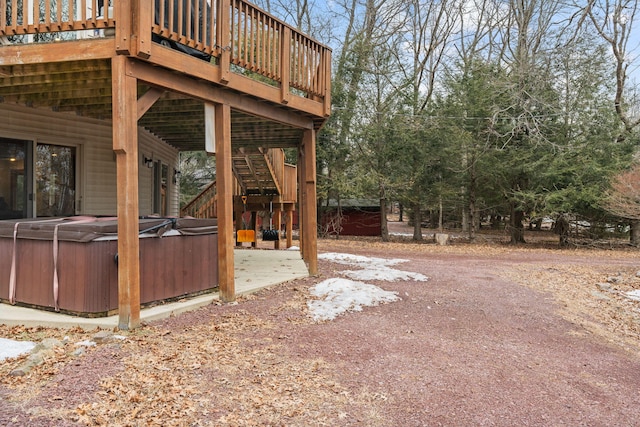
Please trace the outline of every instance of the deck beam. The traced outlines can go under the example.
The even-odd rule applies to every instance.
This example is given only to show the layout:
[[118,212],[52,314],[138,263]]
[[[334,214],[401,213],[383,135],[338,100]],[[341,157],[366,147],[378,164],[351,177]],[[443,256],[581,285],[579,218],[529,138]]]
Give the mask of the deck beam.
[[[165,88],[167,90],[177,92],[205,102],[229,104],[235,110],[242,111],[248,114],[273,120],[299,129],[310,129],[314,128],[313,120],[302,115],[298,112],[291,111],[262,102],[258,102],[238,91],[229,90],[228,87],[212,85],[206,81],[187,78],[176,79],[176,73],[141,61],[137,61],[131,65],[132,75],[141,80],[157,87]],[[257,86],[264,90],[278,90],[274,88],[269,88],[248,78],[242,79],[243,86],[248,92],[261,93]],[[191,74],[206,68],[202,66],[202,61],[186,56],[181,59],[182,63],[192,63]],[[161,47],[153,46],[151,50],[157,49],[167,56],[167,62],[172,54]],[[190,71],[186,69],[182,71],[186,73]],[[156,57],[161,56],[160,52]]]

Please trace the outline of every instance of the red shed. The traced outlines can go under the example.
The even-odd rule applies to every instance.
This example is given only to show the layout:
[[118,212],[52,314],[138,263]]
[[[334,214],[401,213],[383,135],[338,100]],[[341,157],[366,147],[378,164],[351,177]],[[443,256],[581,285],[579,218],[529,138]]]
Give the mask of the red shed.
[[340,201],[340,210],[336,200],[329,200],[328,205],[324,207],[321,222],[324,231],[329,234],[360,236],[381,236],[381,218],[379,201],[374,199],[346,199]]

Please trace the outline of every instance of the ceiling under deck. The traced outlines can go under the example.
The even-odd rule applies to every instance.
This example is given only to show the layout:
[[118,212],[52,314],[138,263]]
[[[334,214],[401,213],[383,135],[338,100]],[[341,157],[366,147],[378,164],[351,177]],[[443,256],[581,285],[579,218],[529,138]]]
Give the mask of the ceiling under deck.
[[[110,60],[81,61],[22,65],[0,66],[0,102],[13,103],[100,119],[110,120],[112,112],[112,85]],[[165,92],[139,121],[139,125],[180,150],[204,150],[205,138],[204,102],[177,93]],[[302,138],[303,130],[232,109],[232,148],[246,147],[254,149],[261,148],[280,148],[297,147]],[[149,89],[142,84],[139,88],[139,97]]]

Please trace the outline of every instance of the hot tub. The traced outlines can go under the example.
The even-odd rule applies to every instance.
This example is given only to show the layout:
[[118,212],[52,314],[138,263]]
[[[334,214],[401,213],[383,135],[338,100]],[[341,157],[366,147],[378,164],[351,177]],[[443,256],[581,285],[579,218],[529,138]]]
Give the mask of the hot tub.
[[[63,312],[88,317],[106,316],[118,311],[117,251],[117,220],[110,218],[76,218],[0,220],[0,301],[51,310],[58,309]],[[143,218],[139,220],[140,242],[141,304],[146,305],[214,290],[218,285],[217,224],[216,219],[189,219]]]

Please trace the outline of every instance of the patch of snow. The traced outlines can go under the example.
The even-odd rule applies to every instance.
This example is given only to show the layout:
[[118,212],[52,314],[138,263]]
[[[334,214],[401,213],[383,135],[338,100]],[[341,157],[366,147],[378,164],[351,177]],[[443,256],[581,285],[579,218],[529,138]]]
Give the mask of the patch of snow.
[[632,290],[634,291],[629,291],[625,293],[626,297],[632,300],[636,301],[640,301],[640,290]]
[[319,259],[323,259],[342,264],[362,268],[358,270],[347,270],[340,272],[349,279],[332,278],[319,283],[310,289],[311,294],[322,299],[311,300],[306,303],[315,321],[330,320],[347,311],[361,311],[363,306],[373,306],[383,303],[396,301],[400,299],[397,292],[387,291],[362,281],[369,280],[396,281],[401,280],[428,281],[427,277],[419,273],[408,272],[394,269],[390,267],[409,261],[404,259],[388,259],[362,256],[343,253],[326,253],[317,255]]
[[391,281],[404,280],[427,281],[428,277],[418,273],[409,272],[387,268],[375,268],[377,269],[359,270],[346,270],[341,273],[354,280],[378,280]]
[[347,311],[362,311],[362,306],[375,306],[381,303],[393,302],[400,299],[396,292],[386,291],[376,286],[361,282],[337,278],[332,278],[319,283],[314,286],[310,289],[312,295],[324,299],[307,301],[307,305],[315,321],[330,320]]
[[9,358],[13,358],[29,352],[35,347],[36,343],[28,341],[18,341],[4,338],[0,338],[0,361],[2,361]]
[[355,255],[343,253],[326,253],[318,255],[318,259],[324,259],[345,265],[351,265],[358,266],[362,268],[373,268],[385,266],[386,267],[395,265],[409,261],[405,259],[388,259]]
[[362,268],[362,270],[346,270],[341,273],[354,280],[380,280],[389,281],[404,280],[427,281],[428,277],[418,273],[408,272],[389,268],[393,266],[409,261],[405,259],[388,259],[355,255],[343,253],[325,253],[318,256],[319,259],[324,259],[345,265],[352,265],[356,267]]
[[96,346],[96,342],[88,340],[83,340],[85,341],[81,341],[75,344],[76,347],[81,347],[79,346],[86,347],[91,347]]
[[292,246],[287,249],[287,250],[294,251],[299,251],[300,249],[300,248],[296,246]]

